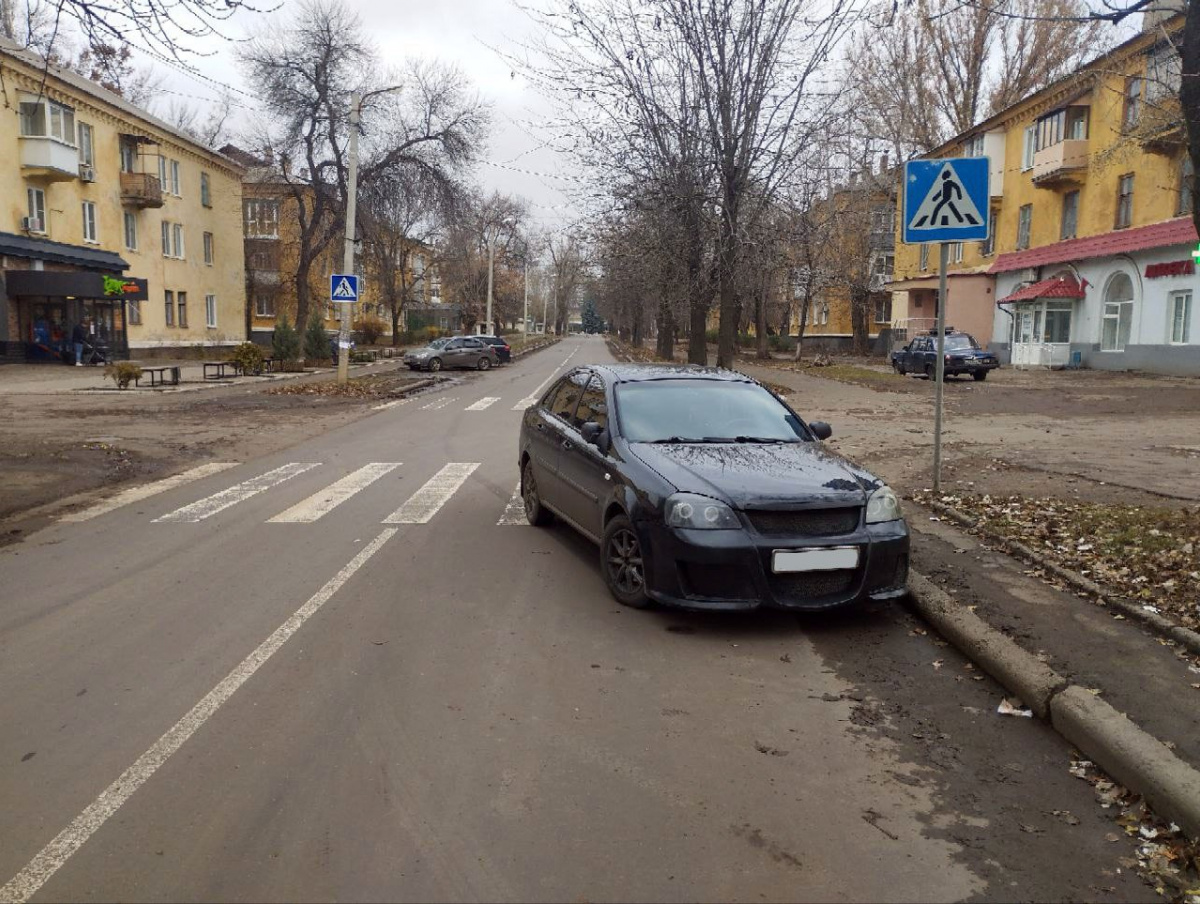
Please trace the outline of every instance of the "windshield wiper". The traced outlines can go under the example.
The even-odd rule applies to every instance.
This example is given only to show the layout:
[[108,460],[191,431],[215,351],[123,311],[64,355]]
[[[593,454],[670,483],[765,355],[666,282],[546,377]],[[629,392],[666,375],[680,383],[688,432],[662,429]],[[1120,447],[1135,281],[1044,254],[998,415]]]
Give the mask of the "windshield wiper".
[[701,443],[707,441],[703,439],[691,438],[675,436],[657,439],[649,441],[652,444],[674,444]]
[[790,443],[800,441],[797,439],[790,439],[774,437],[766,437],[739,435],[733,438],[732,442],[747,443],[769,444],[784,443]]

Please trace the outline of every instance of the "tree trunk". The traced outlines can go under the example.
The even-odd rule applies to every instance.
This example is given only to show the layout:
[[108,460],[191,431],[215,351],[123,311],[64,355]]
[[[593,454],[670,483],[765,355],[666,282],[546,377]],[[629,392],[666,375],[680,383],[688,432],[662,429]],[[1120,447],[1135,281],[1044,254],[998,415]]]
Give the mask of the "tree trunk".
[[729,230],[726,236],[722,236],[720,254],[719,327],[718,336],[717,367],[733,369],[736,346],[736,337],[739,318],[738,300],[735,283],[737,254],[737,241],[735,232]]
[[[692,294],[689,305],[689,328],[688,363],[708,366],[707,334],[707,321],[710,302],[700,284],[702,261],[701,237],[698,229],[693,233],[688,258],[688,285]],[[687,227],[692,228],[690,220]]]
[[1187,131],[1188,148],[1193,166],[1192,199],[1192,219],[1198,234],[1200,234],[1200,0],[1191,0],[1188,6],[1180,47],[1182,78],[1180,94],[1181,109]]
[[310,294],[309,275],[312,264],[302,258],[298,265],[294,280],[296,290],[297,316],[297,324],[302,324],[306,329],[309,321]]
[[767,324],[766,295],[765,291],[758,291],[755,296],[755,307],[756,357],[761,360],[769,358]]
[[860,288],[851,289],[851,303],[853,346],[856,355],[864,356],[869,354],[869,320],[870,298],[869,293]]
[[643,305],[635,305],[632,312],[631,345],[637,348],[641,348],[643,344]]
[[659,358],[668,361],[673,361],[675,338],[675,323],[674,314],[669,300],[665,295],[660,303],[658,315],[658,332],[656,346],[656,351]]

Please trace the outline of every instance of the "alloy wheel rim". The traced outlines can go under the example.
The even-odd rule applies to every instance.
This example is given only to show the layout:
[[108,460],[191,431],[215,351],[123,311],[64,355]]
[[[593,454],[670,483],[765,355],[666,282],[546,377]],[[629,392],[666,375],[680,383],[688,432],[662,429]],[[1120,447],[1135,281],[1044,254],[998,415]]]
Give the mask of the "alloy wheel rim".
[[527,520],[532,521],[538,505],[536,493],[536,483],[532,473],[527,473],[525,479],[525,490],[523,496],[524,507]]
[[644,585],[643,562],[638,541],[630,529],[621,529],[614,533],[609,542],[607,563],[613,582],[621,592],[628,595],[640,591]]

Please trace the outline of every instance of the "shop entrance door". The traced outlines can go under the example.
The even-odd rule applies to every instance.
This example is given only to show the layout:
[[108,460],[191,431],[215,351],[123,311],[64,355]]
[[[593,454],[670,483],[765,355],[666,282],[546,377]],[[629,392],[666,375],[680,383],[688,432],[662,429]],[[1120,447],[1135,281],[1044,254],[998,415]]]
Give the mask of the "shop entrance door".
[[73,358],[73,351],[70,347],[70,330],[67,324],[67,307],[64,299],[33,301],[21,307],[27,312],[27,322],[22,325],[22,333],[26,346],[27,357],[32,360],[64,360],[69,356]]

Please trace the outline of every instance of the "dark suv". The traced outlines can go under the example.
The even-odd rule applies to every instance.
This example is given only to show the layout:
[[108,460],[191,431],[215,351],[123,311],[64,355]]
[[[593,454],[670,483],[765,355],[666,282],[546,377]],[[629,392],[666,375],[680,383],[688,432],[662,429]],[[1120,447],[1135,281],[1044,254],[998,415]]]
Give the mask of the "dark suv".
[[[985,380],[989,371],[998,367],[999,362],[995,355],[982,348],[970,334],[947,328],[945,334],[944,357],[944,375],[970,374],[976,382]],[[914,338],[906,347],[892,352],[891,361],[894,370],[899,374],[922,374],[931,380],[935,377],[937,360],[937,330],[932,330]]]
[[479,335],[474,337],[493,347],[500,363],[510,363],[511,359],[511,348],[507,340],[497,336],[483,335]]

